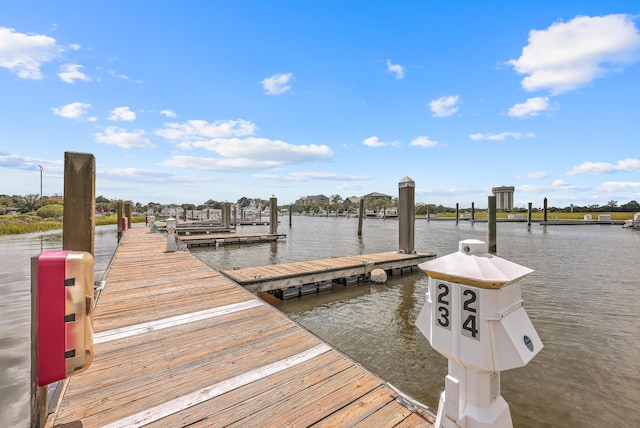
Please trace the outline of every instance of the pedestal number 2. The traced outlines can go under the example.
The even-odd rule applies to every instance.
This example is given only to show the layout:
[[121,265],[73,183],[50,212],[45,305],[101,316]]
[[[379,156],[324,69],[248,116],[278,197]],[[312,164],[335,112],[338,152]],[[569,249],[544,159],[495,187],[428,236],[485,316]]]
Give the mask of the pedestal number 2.
[[479,296],[477,291],[471,288],[461,287],[461,333],[464,336],[472,338],[476,340],[480,340],[479,319]]
[[437,286],[437,290],[436,311],[435,315],[437,324],[441,327],[450,330],[451,328],[451,318],[450,320],[451,312],[451,302],[450,287],[446,284],[440,282]]

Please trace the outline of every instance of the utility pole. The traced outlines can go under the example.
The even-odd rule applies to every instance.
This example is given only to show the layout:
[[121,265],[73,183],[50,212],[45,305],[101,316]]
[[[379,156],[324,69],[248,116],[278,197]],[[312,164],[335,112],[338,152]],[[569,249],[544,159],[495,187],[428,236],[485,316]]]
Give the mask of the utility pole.
[[38,165],[40,172],[40,202],[42,205],[43,191],[42,181],[43,179],[43,166],[42,166],[38,164]]

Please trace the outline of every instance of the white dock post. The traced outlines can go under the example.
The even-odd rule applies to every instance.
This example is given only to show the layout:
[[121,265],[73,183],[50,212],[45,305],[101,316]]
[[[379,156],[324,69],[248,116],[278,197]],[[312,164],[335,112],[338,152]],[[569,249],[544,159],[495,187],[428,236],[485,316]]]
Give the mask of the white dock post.
[[169,218],[166,220],[167,240],[165,252],[174,252],[177,250],[176,237],[175,235],[177,226],[177,220],[174,218]]
[[448,374],[445,379],[445,391],[441,394],[435,428],[509,428],[513,426],[508,404],[500,394],[500,371],[524,366],[544,347],[524,308],[519,280],[532,270],[488,253],[488,245],[484,242],[471,239],[459,242],[458,252],[420,264],[420,268],[429,275],[427,300],[416,321],[416,326],[425,336],[433,348],[448,358]]

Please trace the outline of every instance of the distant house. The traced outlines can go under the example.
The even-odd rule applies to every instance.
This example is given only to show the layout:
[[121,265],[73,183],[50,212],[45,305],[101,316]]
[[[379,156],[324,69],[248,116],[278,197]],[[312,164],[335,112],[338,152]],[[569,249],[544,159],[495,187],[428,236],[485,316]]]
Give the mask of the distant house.
[[308,196],[302,197],[295,201],[296,205],[306,206],[314,204],[323,205],[327,205],[330,201],[327,196],[321,194],[321,195]]
[[391,200],[392,196],[376,192],[373,192],[366,195],[362,195],[364,196],[360,197],[366,201],[369,200],[377,199],[386,200]]
[[345,203],[348,203],[354,205],[358,205],[360,200],[360,198],[355,196],[351,196],[345,199]]

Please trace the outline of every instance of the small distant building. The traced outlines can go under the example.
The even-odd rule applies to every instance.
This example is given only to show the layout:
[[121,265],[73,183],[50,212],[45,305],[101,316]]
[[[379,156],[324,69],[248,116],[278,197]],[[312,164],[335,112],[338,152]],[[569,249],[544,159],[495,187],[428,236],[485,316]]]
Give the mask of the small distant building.
[[493,187],[492,192],[496,199],[496,211],[501,212],[512,211],[514,206],[514,195],[515,187],[511,186],[500,186],[498,187]]
[[369,200],[378,199],[387,200],[391,200],[393,197],[390,195],[388,195],[376,192],[373,192],[362,196],[361,198],[365,200],[365,201]]
[[308,196],[302,197],[294,202],[297,205],[305,206],[314,204],[325,205],[329,204],[330,200],[327,196],[321,194],[321,195]]
[[355,196],[351,196],[345,199],[345,203],[347,203],[353,205],[358,205],[360,200],[360,198]]

